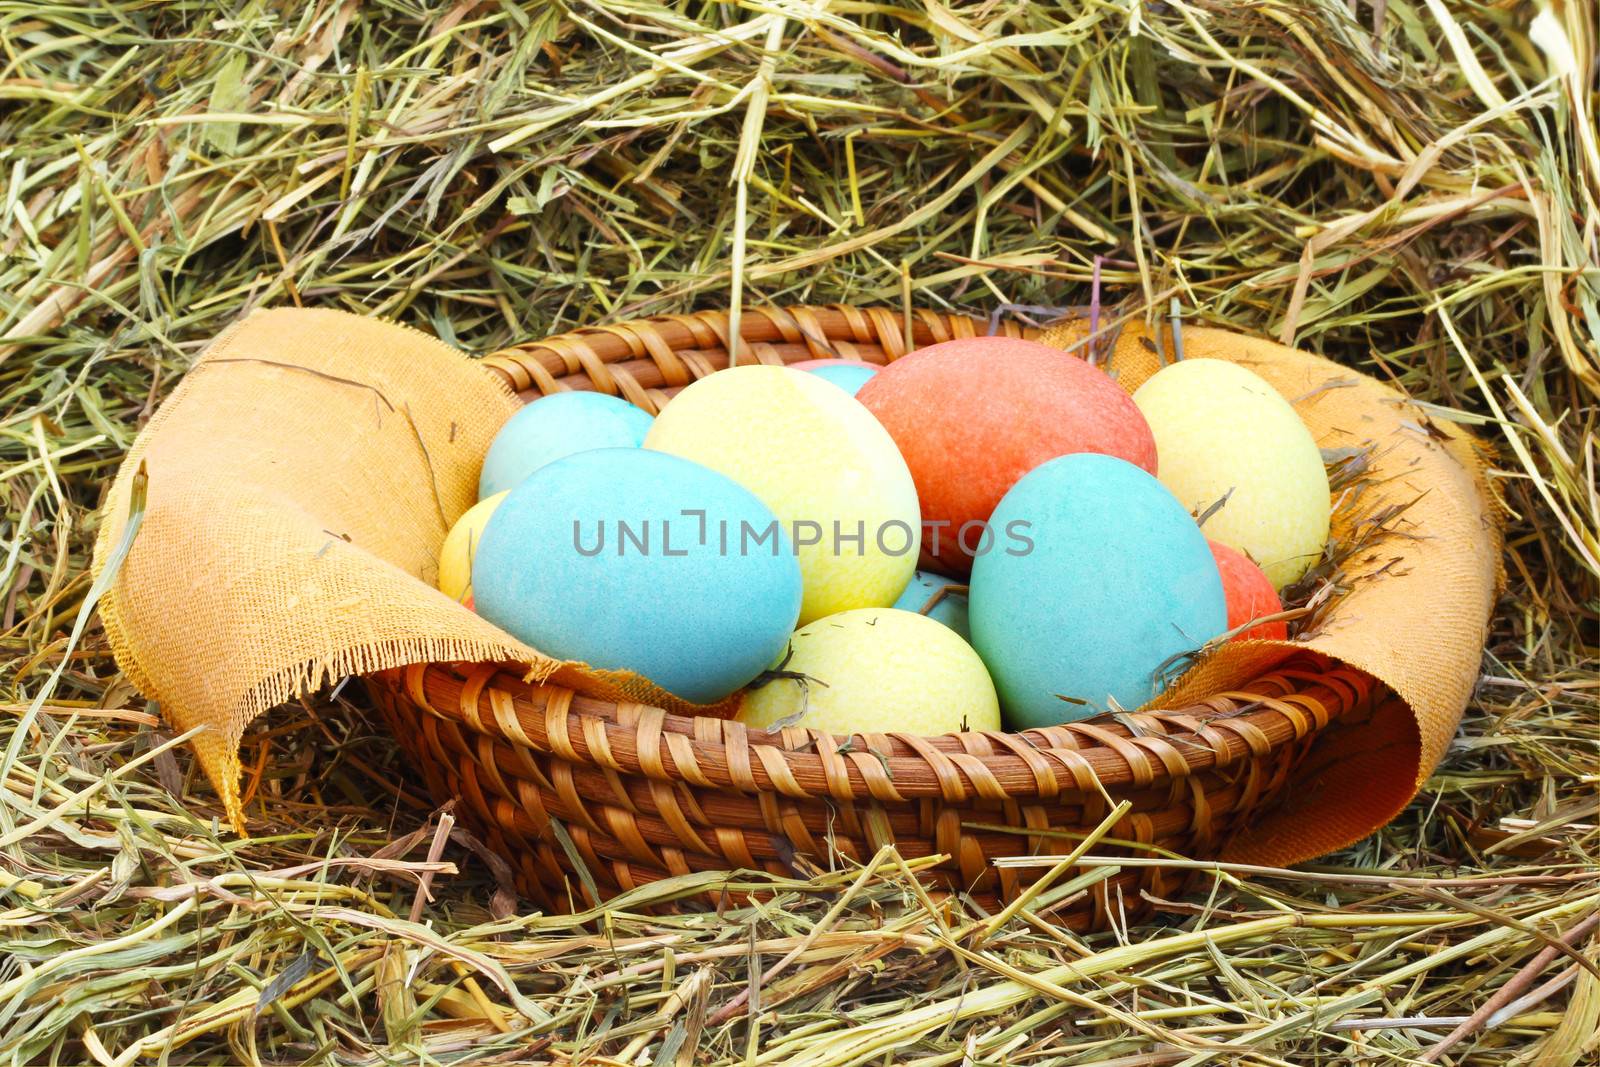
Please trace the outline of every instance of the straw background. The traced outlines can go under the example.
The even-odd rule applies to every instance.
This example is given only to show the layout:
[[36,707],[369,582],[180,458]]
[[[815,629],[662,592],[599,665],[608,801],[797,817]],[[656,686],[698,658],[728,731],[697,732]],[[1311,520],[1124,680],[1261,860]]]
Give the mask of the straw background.
[[[673,3],[606,0],[562,5],[337,0],[79,4],[0,0],[0,877],[0,1055],[17,1062],[367,1062],[502,1057],[614,1063],[1317,1063],[1588,1064],[1596,1056],[1600,715],[1597,663],[1600,152],[1595,133],[1598,10],[1592,1],[1492,4],[1437,0],[1037,4]],[[397,319],[474,353],[593,322],[745,302],[1077,307],[1088,302],[1098,256],[1108,321],[1164,316],[1175,297],[1188,320],[1286,341],[1397,385],[1435,419],[1468,425],[1499,449],[1493,476],[1510,509],[1502,599],[1472,706],[1420,796],[1391,827],[1340,854],[1300,870],[1217,868],[1206,896],[1157,903],[1157,920],[1081,940],[1051,925],[1049,896],[1002,917],[928,905],[893,856],[867,869],[728,881],[720,916],[645,915],[644,907],[707,888],[661,882],[599,914],[545,918],[520,909],[489,858],[430,806],[344,686],[277,710],[244,739],[242,797],[253,838],[235,839],[185,744],[116,672],[94,614],[88,559],[105,486],[132,438],[212,337],[256,307],[331,306]]]

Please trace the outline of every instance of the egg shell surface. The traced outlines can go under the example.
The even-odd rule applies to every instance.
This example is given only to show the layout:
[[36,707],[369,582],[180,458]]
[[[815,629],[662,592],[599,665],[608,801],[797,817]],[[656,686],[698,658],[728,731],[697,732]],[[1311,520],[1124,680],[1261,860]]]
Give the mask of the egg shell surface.
[[438,565],[438,586],[446,595],[459,602],[470,603],[472,599],[471,577],[473,560],[485,526],[494,512],[507,494],[503,491],[480,501],[463,513],[452,526],[441,546]]
[[994,687],[978,654],[950,629],[919,614],[890,608],[848,610],[816,621],[794,633],[783,671],[806,675],[806,682],[787,676],[774,678],[746,692],[737,717],[748,726],[766,729],[782,723],[843,735],[858,732],[894,732],[922,735],[1000,728],[999,708]]
[[[1254,620],[1282,612],[1283,606],[1278,594],[1261,568],[1237,550],[1214,541],[1208,541],[1223,583],[1228,612],[1227,629],[1231,631]],[[1261,623],[1234,636],[1234,640],[1268,639],[1285,641],[1288,636],[1287,620]]]
[[[948,627],[965,640],[970,640],[967,596],[962,583],[931,571],[918,570],[913,575],[905,590],[892,607],[897,609],[924,614],[929,618]],[[924,613],[921,609],[940,591],[946,591],[928,612]]]
[[864,363],[842,363],[812,368],[808,368],[807,372],[833,384],[853,396],[878,372],[878,368]]
[[634,448],[592,450],[564,457],[537,470],[507,495],[485,528],[472,569],[477,613],[546,654],[599,668],[632,670],[686,701],[703,704],[720,700],[753,678],[782,651],[797,620],[802,584],[797,559],[782,536],[756,547],[739,545],[741,523],[765,530],[776,518],[752,493],[722,475],[680,457]]
[[864,360],[843,358],[822,358],[794,362],[786,365],[791,369],[812,371],[822,367],[835,366],[867,366],[875,370],[880,369],[880,365],[868,363]]
[[962,527],[987,520],[1004,494],[1025,474],[1055,456],[1083,452],[1115,455],[1154,473],[1157,449],[1148,427],[1126,392],[1101,370],[1061,350],[1030,341],[1004,337],[974,337],[935,344],[894,361],[862,387],[857,397],[890,432],[912,473],[926,522],[924,557],[947,573],[967,574],[982,531],[974,525],[963,538]]
[[480,474],[479,499],[513,488],[534,471],[563,456],[591,449],[640,446],[653,420],[647,412],[617,397],[586,391],[565,391],[544,396],[523,407],[504,424],[490,445]]
[[999,504],[991,520],[997,529],[1024,530],[1027,542],[1010,537],[974,561],[969,602],[972,643],[989,667],[1011,727],[1020,729],[1059,724],[1111,710],[1111,702],[1132,711],[1160,692],[1156,671],[1174,655],[1199,648],[1226,629],[1227,611],[1221,579],[1204,536],[1177,500],[1148,472],[1115,457],[1083,453],[1054,458],[1020,479]]
[[803,371],[755,364],[716,372],[688,386],[662,410],[646,438],[644,447],[690,459],[730,477],[760,498],[777,516],[795,544],[805,587],[800,624],[848,609],[892,604],[903,590],[915,566],[920,537],[919,510],[912,478],[892,439],[865,408],[839,388]]
[[1160,457],[1160,478],[1186,508],[1198,516],[1226,496],[1226,503],[1205,518],[1205,536],[1241,551],[1257,561],[1277,590],[1295,581],[1320,557],[1329,536],[1331,502],[1326,470],[1317,444],[1291,405],[1268,383],[1247,368],[1226,360],[1192,358],[1171,364],[1150,377],[1133,395],[1154,433]]

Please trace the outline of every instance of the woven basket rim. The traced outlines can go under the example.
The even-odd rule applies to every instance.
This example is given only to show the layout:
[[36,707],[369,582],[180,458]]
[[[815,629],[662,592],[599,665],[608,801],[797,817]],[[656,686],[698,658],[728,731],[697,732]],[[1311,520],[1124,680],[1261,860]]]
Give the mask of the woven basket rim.
[[[462,723],[480,735],[558,755],[571,763],[663,782],[686,780],[698,785],[802,797],[826,794],[845,801],[868,797],[893,804],[929,796],[946,800],[1046,798],[1113,787],[1153,788],[1209,768],[1223,769],[1308,738],[1338,719],[1372,708],[1392,695],[1366,673],[1308,654],[1287,662],[1246,686],[1186,707],[1114,714],[1026,731],[972,731],[926,736],[892,732],[860,732],[844,736],[797,726],[769,732],[715,716],[681,715],[651,705],[606,700],[550,683],[528,683],[518,664],[432,663],[392,669],[376,676],[434,716]],[[510,701],[483,698],[489,693],[519,693]]]

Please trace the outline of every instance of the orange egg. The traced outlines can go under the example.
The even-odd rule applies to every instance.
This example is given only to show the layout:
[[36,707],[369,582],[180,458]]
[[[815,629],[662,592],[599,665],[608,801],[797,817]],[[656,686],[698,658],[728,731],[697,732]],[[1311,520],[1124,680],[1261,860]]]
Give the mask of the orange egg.
[[[1232,630],[1253,620],[1282,612],[1283,606],[1270,580],[1262,569],[1241,552],[1215,541],[1208,541],[1221,576],[1227,608],[1227,628]],[[1258,625],[1237,635],[1235,639],[1261,639],[1286,640],[1288,636],[1287,621],[1279,620]]]
[[973,556],[994,548],[1000,532],[985,533],[985,524],[1003,495],[1024,475],[1052,458],[1073,453],[1100,453],[1123,459],[1155,474],[1156,448],[1150,429],[1127,393],[1101,370],[1061,350],[1030,341],[996,336],[950,340],[912,353],[888,365],[862,387],[856,398],[874,413],[896,443],[913,475],[922,509],[924,557],[937,569],[961,575],[969,572]]

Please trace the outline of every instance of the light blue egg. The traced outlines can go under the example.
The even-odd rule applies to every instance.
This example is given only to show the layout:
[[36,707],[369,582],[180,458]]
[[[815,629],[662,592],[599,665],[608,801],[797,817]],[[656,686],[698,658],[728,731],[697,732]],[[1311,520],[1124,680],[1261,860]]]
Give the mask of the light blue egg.
[[[923,606],[937,593],[948,586],[960,587],[962,583],[931,571],[916,570],[905,590],[892,607],[921,614]],[[928,617],[948,627],[964,639],[970,641],[968,600],[965,592],[947,592],[930,611],[926,613]]]
[[1030,728],[1086,718],[1117,705],[1132,711],[1156,695],[1164,683],[1155,674],[1174,656],[1200,647],[1226,630],[1226,607],[1221,580],[1204,535],[1182,505],[1151,475],[1122,459],[1084,452],[1055,458],[1025,475],[1004,496],[990,519],[994,547],[974,560],[969,601],[972,642],[991,671],[1008,720],[1014,728]]
[[719,473],[677,456],[634,448],[592,450],[568,456],[541,467],[510,492],[484,529],[473,564],[474,605],[481,616],[550,656],[639,673],[686,701],[709,704],[741,688],[781,655],[799,615],[802,591],[799,563],[773,513],[748,491]]
[[593,449],[640,446],[654,419],[647,412],[619,398],[595,392],[569,391],[544,396],[521,409],[504,424],[491,443],[480,474],[479,500],[514,487],[540,467],[564,456]]
[[853,397],[865,383],[877,373],[878,367],[864,364],[854,365],[831,364],[807,369],[810,373],[842,388]]

